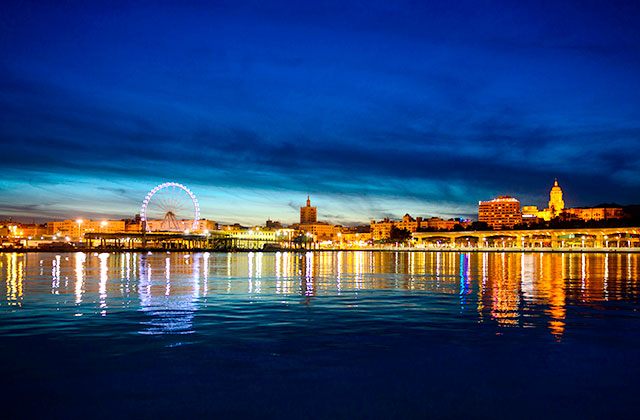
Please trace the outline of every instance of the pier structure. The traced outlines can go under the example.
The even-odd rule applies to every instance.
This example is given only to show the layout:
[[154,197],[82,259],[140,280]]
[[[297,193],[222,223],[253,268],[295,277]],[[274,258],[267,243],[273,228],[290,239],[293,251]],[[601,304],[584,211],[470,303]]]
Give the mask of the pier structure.
[[222,251],[235,250],[293,249],[300,246],[293,242],[291,235],[287,232],[274,232],[244,231],[238,232],[217,230],[205,233],[153,232],[94,233],[85,233],[83,240],[84,248],[88,250],[95,249],[106,249],[129,250],[143,249],[147,250],[218,250]]
[[508,249],[540,250],[549,249],[553,250],[576,249],[616,249],[620,248],[633,249],[640,249],[640,227],[621,227],[617,228],[594,228],[560,229],[519,230],[483,231],[452,231],[430,232],[416,232],[412,234],[412,246],[420,248],[432,249],[467,249],[474,248],[491,249],[495,248]]

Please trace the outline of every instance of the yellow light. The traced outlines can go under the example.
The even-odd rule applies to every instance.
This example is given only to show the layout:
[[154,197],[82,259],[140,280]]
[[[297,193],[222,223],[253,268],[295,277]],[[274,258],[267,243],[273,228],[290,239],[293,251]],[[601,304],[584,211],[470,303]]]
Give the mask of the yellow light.
[[102,227],[104,227],[108,225],[108,222],[106,221],[102,221],[101,224]]
[[76,223],[81,224],[83,223],[83,219],[78,219],[77,218]]

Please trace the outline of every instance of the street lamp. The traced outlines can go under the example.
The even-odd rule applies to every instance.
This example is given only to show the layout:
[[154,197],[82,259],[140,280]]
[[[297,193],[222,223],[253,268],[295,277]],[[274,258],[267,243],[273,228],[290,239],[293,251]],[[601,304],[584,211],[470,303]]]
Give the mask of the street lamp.
[[78,226],[78,240],[81,240],[82,237],[81,226],[83,222],[83,219],[77,219],[76,222]]

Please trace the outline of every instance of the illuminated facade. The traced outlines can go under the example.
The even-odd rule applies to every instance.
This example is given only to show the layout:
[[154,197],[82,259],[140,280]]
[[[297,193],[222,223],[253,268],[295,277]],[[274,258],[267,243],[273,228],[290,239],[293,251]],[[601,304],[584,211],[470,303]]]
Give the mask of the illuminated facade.
[[549,221],[560,216],[565,208],[565,203],[563,199],[563,192],[556,178],[549,194],[548,207],[543,210],[540,210],[535,206],[530,205],[522,207],[522,212],[523,222],[528,223],[534,223],[540,220]]
[[0,222],[0,236],[5,237],[22,238],[37,237],[49,234],[46,224],[27,224],[12,222]]
[[538,210],[537,206],[522,206],[522,215],[524,223],[533,223],[540,220],[549,221],[555,218],[560,217],[570,220],[583,220],[585,221],[594,220],[619,219],[625,216],[623,208],[617,207],[573,208],[565,208],[565,203],[563,199],[563,192],[556,178],[550,192],[549,197],[548,207],[543,210]]
[[305,207],[300,208],[300,225],[307,224],[313,224],[317,222],[317,207],[311,206],[310,199],[308,195]]
[[413,233],[422,228],[427,228],[431,229],[449,231],[459,224],[464,227],[470,225],[471,221],[467,220],[451,219],[446,220],[438,217],[433,217],[426,219],[419,217],[414,218],[406,213],[400,221],[396,221],[386,218],[381,221],[371,221],[370,230],[373,240],[384,240],[389,238],[392,227],[399,229],[403,229]]
[[422,221],[422,228],[426,227],[431,229],[444,230],[452,230],[456,225],[460,225],[463,227],[469,226],[472,222],[468,220],[450,219],[446,220],[438,217],[433,217]]
[[559,216],[565,208],[565,204],[563,198],[563,193],[561,188],[558,183],[557,179],[555,179],[554,184],[550,192],[550,197],[547,210],[549,211],[549,217],[554,218]]
[[384,240],[390,238],[391,229],[393,227],[406,230],[412,233],[417,231],[422,225],[422,217],[413,218],[410,214],[405,214],[401,221],[396,221],[386,218],[381,221],[372,220],[370,226],[370,230],[373,240]]
[[620,219],[625,217],[623,208],[615,207],[600,207],[596,208],[571,208],[563,210],[563,217],[569,219],[577,219],[587,221],[594,220]]
[[319,242],[324,241],[334,241],[338,239],[338,234],[340,231],[340,227],[326,223],[316,222],[317,223],[300,224],[299,227],[300,230],[313,235],[314,239]]
[[75,240],[79,239],[83,234],[91,232],[106,233],[117,233],[125,231],[125,220],[104,220],[100,221],[96,220],[90,220],[78,219],[76,220],[72,220],[56,221],[47,223],[47,229],[49,234],[64,237],[69,237]]
[[363,246],[367,244],[372,238],[371,233],[363,232],[362,233],[358,232],[347,232],[340,235],[341,241],[346,244],[359,245]]
[[147,231],[165,231],[170,230],[185,231],[202,232],[215,230],[217,229],[217,225],[215,221],[204,219],[197,220],[195,230],[193,230],[194,222],[192,219],[184,219],[180,220],[176,220],[172,222],[177,228],[168,229],[165,220],[146,220]]
[[535,223],[542,219],[540,215],[540,211],[537,206],[531,205],[526,206],[522,206],[521,211],[522,215],[523,223]]
[[481,222],[487,223],[490,227],[497,230],[505,228],[513,228],[514,226],[522,223],[522,215],[520,211],[520,202],[515,198],[507,196],[501,196],[489,201],[480,201],[478,209],[478,220]]
[[293,240],[295,229],[272,229],[250,228],[252,229],[234,230],[229,231],[231,236],[239,239],[274,242],[277,241],[289,241]]

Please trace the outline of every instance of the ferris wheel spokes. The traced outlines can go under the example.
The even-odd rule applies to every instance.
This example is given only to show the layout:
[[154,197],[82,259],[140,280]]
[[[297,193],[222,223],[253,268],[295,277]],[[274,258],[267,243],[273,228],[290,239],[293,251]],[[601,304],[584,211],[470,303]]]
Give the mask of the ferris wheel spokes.
[[[181,184],[173,182],[166,182],[153,188],[146,196],[142,203],[140,215],[144,231],[157,230],[169,230],[174,231],[178,230],[189,229],[193,231],[197,230],[200,213],[200,209],[196,196],[185,186]],[[161,229],[151,229],[150,225],[152,221],[162,220],[160,224],[154,224]],[[178,219],[184,216],[189,216],[185,219]]]

